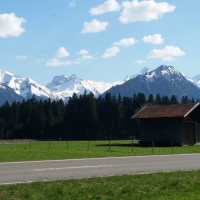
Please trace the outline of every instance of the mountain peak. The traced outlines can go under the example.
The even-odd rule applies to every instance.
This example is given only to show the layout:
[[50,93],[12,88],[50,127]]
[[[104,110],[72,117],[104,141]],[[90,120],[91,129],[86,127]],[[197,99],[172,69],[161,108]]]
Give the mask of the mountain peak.
[[172,66],[160,65],[162,66],[160,66],[156,69],[152,71],[154,72],[158,75],[164,75],[165,77],[169,77],[173,75],[176,75],[181,77],[184,75],[181,73]]
[[55,78],[56,77],[68,79],[74,79],[79,78],[75,75],[77,74],[68,75],[64,74],[62,75],[58,76],[60,75],[53,77]]
[[63,75],[59,76],[55,76],[51,82],[47,84],[47,88],[59,95],[60,95],[65,99],[67,100],[70,97],[75,93],[78,95],[83,94],[86,90],[88,94],[89,93],[91,92],[95,95],[93,96],[98,96],[100,95],[112,87],[118,85],[122,84],[130,79],[130,77],[126,77],[124,80],[111,83],[99,82],[91,80],[86,80],[78,78],[75,74],[70,75],[72,76]]
[[48,99],[46,98],[58,99],[60,98],[48,89],[46,87],[42,86],[30,78],[23,78],[15,75],[9,72],[4,72],[0,70],[0,82],[2,83],[13,90],[16,94],[17,95],[22,97],[26,99],[30,98],[34,95],[40,99]]
[[73,74],[69,77],[73,78],[77,78],[76,74]]
[[160,66],[155,70],[158,71],[164,71],[165,70],[171,73],[178,73],[176,72],[181,73],[172,66],[160,65],[162,66]]
[[123,84],[116,87],[111,88],[110,90],[106,91],[116,96],[120,93],[123,96],[131,96],[135,93],[136,94],[140,92],[145,94],[147,98],[152,93],[155,97],[157,93],[163,96],[167,95],[169,98],[173,95],[176,95],[179,100],[184,96],[186,96],[186,95],[190,98],[194,97],[195,98],[200,98],[200,91],[199,89],[194,83],[181,73],[172,66],[168,66],[162,65],[160,66],[154,70],[139,75],[127,82]]
[[52,81],[53,82],[51,82],[47,84],[47,88],[58,87],[60,85],[66,84],[70,82],[72,83],[76,82],[80,82],[82,80],[79,78],[74,74],[70,75],[72,76],[64,75],[59,75],[54,77]]
[[141,71],[140,73],[142,74],[148,72],[152,70],[148,67],[144,67]]
[[30,78],[24,78],[16,76],[9,72],[4,72],[0,70],[0,82],[4,85],[0,85],[0,89],[5,90],[8,88],[12,88],[15,93],[22,96],[26,99],[30,98],[34,95],[39,98],[44,99],[48,98],[55,99],[62,99],[67,101],[69,97],[70,97],[75,93],[78,95],[82,94],[86,91],[88,93],[92,92],[95,96],[99,96],[105,92],[110,92],[111,94],[118,95],[119,93],[123,96],[131,96],[135,93],[141,92],[147,95],[151,94],[155,95],[157,94],[171,96],[169,95],[175,94],[179,99],[183,96],[188,95],[188,97],[200,98],[199,88],[196,87],[200,82],[196,83],[177,70],[172,66],[161,65],[154,70],[150,70],[150,68],[146,67],[142,70],[140,74],[132,77],[127,77],[123,80],[111,83],[99,82],[88,80],[81,79],[76,76],[76,74],[55,76],[51,82],[47,84],[47,88],[44,86],[39,85],[39,84]]

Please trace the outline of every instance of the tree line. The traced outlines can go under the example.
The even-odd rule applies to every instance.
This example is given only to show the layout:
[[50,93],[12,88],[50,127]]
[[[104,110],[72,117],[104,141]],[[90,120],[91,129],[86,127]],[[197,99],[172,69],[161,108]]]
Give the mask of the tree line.
[[67,103],[65,103],[61,100],[57,101],[51,101],[50,99],[42,101],[37,100],[34,98],[20,102],[15,102],[11,104],[7,102],[0,107],[0,139],[47,139],[78,140],[112,139],[125,139],[133,135],[137,137],[139,136],[139,121],[130,119],[134,114],[141,109],[141,107],[147,104],[152,105],[157,105],[164,104],[164,105],[195,102],[194,99],[190,99],[186,96],[183,97],[179,103],[176,96],[172,95],[170,99],[167,95],[162,97],[158,94],[154,97],[151,93],[148,98],[142,93],[134,94],[132,98],[130,97],[113,96],[109,93],[106,94],[104,98],[102,97],[95,98],[92,93],[88,94],[86,92],[82,95],[78,96],[75,94],[71,97]]

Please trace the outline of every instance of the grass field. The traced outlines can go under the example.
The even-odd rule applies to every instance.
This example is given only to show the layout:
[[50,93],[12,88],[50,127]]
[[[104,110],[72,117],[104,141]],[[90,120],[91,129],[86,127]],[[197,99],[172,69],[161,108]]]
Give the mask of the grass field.
[[88,149],[88,141],[72,141],[68,142],[64,141],[39,142],[33,141],[32,142],[25,140],[27,141],[18,141],[13,143],[13,141],[0,141],[0,162],[11,161],[22,161],[37,160],[58,159],[81,158],[104,157],[129,156],[144,155],[169,154],[174,153],[178,154],[185,153],[200,153],[200,146],[192,146],[174,147],[172,150],[172,147],[154,147],[152,150],[152,147],[148,147],[140,146],[136,140],[132,149],[132,141],[111,141],[110,147],[108,141],[90,141]]
[[181,172],[163,173],[140,175],[128,175],[112,177],[106,177],[83,179],[61,181],[45,182],[26,184],[21,184],[5,186],[0,186],[0,199],[3,200],[73,200],[200,200],[200,171],[188,171],[186,172]]

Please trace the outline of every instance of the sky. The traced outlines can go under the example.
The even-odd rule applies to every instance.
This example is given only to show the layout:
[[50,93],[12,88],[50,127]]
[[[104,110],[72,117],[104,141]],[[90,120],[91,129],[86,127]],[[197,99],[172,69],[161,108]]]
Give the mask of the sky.
[[191,77],[200,74],[200,57],[199,53],[200,43],[200,26],[199,22],[200,16],[200,1],[176,0],[27,0],[0,0],[0,70],[7,71],[22,77],[29,77],[41,84],[45,85],[52,80],[54,76],[61,75],[69,75],[76,74],[79,78],[97,81],[112,82],[121,80],[127,76],[131,76],[139,73],[145,66],[154,69],[161,65],[171,65],[183,73]]

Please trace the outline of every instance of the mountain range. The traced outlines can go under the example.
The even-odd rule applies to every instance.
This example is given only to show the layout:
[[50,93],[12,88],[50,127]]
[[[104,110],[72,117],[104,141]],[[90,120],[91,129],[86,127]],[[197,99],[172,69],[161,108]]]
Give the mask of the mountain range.
[[150,70],[148,67],[143,69],[140,74],[131,77],[127,77],[123,80],[111,83],[100,82],[96,82],[91,80],[86,80],[76,77],[76,75],[66,76],[68,75],[55,76],[52,81],[48,83],[46,87],[41,85],[30,78],[23,78],[15,75],[9,72],[0,71],[0,94],[1,96],[0,103],[1,106],[7,100],[10,104],[14,101],[20,101],[23,99],[29,99],[33,96],[37,99],[49,99],[55,100],[62,99],[66,101],[75,93],[78,95],[83,94],[86,90],[86,94],[91,92],[97,97],[100,95],[104,96],[108,92],[117,96],[120,92],[121,96],[131,96],[135,93],[139,92],[143,93],[147,96],[150,94],[156,95],[157,94],[170,96],[175,94],[180,101],[182,96],[186,96],[186,95],[190,98],[200,99],[200,74],[191,79],[186,76],[171,66],[165,66],[163,65],[154,70]]
[[15,75],[9,72],[6,72],[0,71],[0,83],[2,83],[11,88],[15,93],[19,95],[23,98],[26,99],[30,99],[34,95],[36,99],[45,99],[49,98],[54,99],[59,99],[59,97],[50,90],[47,88],[39,84],[30,78],[23,78]]
[[171,66],[165,66],[163,65],[154,70],[145,72],[140,74],[134,78],[129,80],[123,84],[121,85],[115,86],[111,88],[107,91],[105,92],[109,92],[112,95],[118,96],[119,94],[122,96],[128,96],[132,97],[132,96],[135,92],[136,94],[140,92],[146,94],[144,95],[148,96],[152,93],[155,97],[158,93],[161,96],[166,96],[171,97],[172,95],[176,95],[176,97],[180,100],[183,96],[187,96],[190,98],[200,99],[200,89],[198,86],[198,81],[197,83],[193,80],[189,78]]
[[75,93],[79,96],[79,95],[84,93],[86,90],[86,93],[88,93],[92,92],[96,97],[102,94],[112,87],[114,86],[123,84],[125,82],[131,78],[127,77],[124,80],[115,82],[113,83],[97,82],[90,80],[85,80],[78,78],[75,74],[70,76],[65,75],[59,76],[55,76],[51,82],[47,84],[47,88],[52,91],[57,95],[63,99],[67,101],[69,98],[70,97]]

